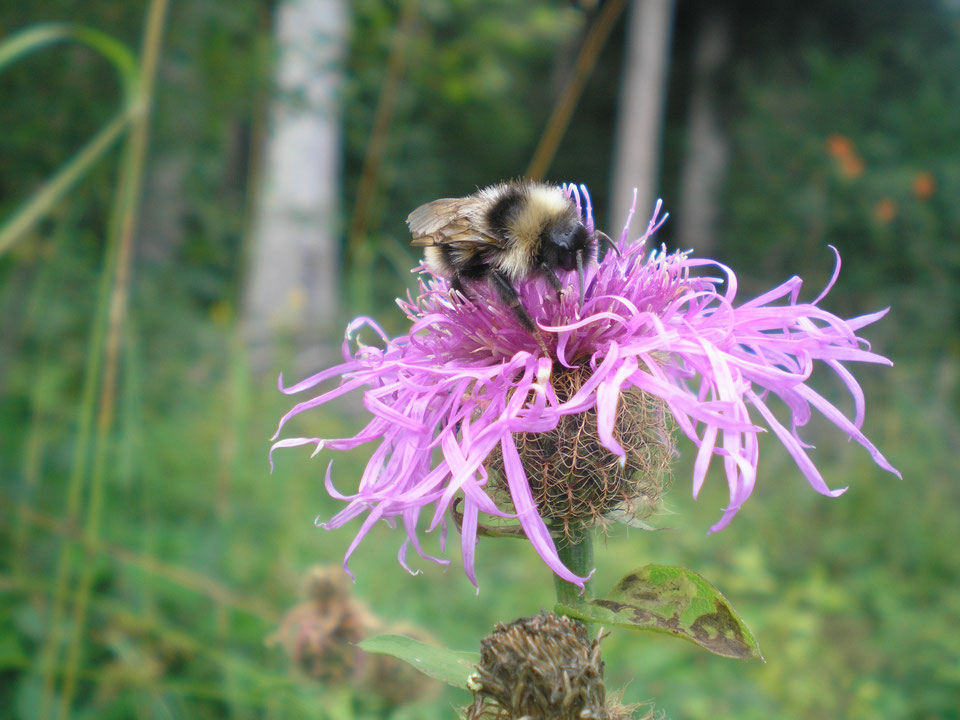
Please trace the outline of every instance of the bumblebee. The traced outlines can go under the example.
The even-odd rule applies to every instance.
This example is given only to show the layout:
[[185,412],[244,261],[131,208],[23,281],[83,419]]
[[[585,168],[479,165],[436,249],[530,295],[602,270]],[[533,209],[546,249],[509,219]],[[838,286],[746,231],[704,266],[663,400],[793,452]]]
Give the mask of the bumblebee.
[[450,279],[451,286],[468,298],[463,281],[485,280],[492,286],[501,302],[511,308],[524,328],[534,334],[536,327],[530,315],[520,301],[514,284],[531,276],[541,275],[559,294],[563,288],[556,271],[578,271],[581,306],[584,298],[583,267],[596,259],[598,238],[617,249],[604,233],[591,234],[584,225],[575,204],[559,187],[527,180],[516,180],[493,185],[466,197],[439,199],[420,206],[409,215],[406,222],[413,236],[412,246],[424,248],[426,266],[434,273]]

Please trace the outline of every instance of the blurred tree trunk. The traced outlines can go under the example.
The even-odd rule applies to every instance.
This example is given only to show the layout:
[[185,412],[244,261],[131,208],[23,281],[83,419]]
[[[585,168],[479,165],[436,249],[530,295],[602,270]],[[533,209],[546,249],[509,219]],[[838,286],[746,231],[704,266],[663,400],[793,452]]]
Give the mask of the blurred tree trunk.
[[253,367],[261,370],[273,364],[278,341],[291,340],[297,354],[296,365],[309,365],[327,353],[324,344],[337,311],[338,289],[341,176],[341,89],[348,34],[348,7],[344,0],[281,0],[274,13],[276,50],[275,95],[272,99],[250,253],[251,264],[245,302],[245,329]]
[[664,108],[674,9],[674,0],[633,0],[630,15],[615,143],[609,228],[611,235],[617,235],[630,207],[633,189],[638,190],[637,213],[639,222],[645,224],[657,196],[661,130]]
[[182,241],[184,216],[187,209],[186,178],[189,168],[189,160],[184,150],[174,152],[151,158],[151,163],[146,176],[144,197],[149,198],[142,211],[139,254],[148,261],[170,262],[175,255]]
[[729,143],[722,131],[717,108],[717,75],[729,56],[730,42],[730,19],[721,7],[710,8],[700,16],[693,62],[693,85],[691,93],[686,148],[681,180],[679,212],[677,221],[679,249],[695,249],[697,255],[710,257],[716,244],[720,184],[726,167],[729,154]]

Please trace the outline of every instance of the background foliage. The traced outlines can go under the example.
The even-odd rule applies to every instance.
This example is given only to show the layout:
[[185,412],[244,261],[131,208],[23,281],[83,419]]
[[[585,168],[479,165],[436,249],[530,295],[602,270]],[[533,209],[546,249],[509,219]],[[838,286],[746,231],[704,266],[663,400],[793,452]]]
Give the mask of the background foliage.
[[[846,3],[723,4],[733,21],[735,50],[722,78],[722,112],[731,146],[717,256],[737,269],[748,293],[799,273],[813,298],[833,269],[828,243],[839,247],[845,267],[826,307],[841,314],[894,308],[868,336],[897,367],[862,370],[869,397],[867,432],[905,476],[901,483],[877,470],[863,453],[814,423],[810,436],[829,484],[851,489],[832,502],[811,492],[776,442],[767,442],[755,497],[727,531],[704,538],[725,500],[721,478],[711,479],[697,504],[689,500],[689,446],[682,451],[661,532],[617,531],[597,554],[600,588],[644,562],[685,565],[716,582],[750,624],[768,662],[742,666],[669,639],[614,632],[604,645],[610,684],[676,718],[960,718],[960,572],[957,475],[952,450],[959,446],[960,124],[960,17],[954,5],[856,1]],[[389,709],[299,675],[265,639],[299,597],[299,582],[310,564],[339,563],[351,533],[325,534],[312,524],[335,511],[320,482],[320,462],[287,452],[268,476],[265,441],[287,401],[276,397],[272,380],[249,373],[236,331],[251,161],[262,132],[270,56],[270,5],[264,1],[173,3],[159,70],[145,197],[118,380],[117,420],[108,434],[104,503],[98,538],[67,519],[65,497],[75,457],[85,364],[95,314],[118,150],[101,162],[40,227],[0,259],[0,544],[0,718],[35,718],[57,699],[44,681],[58,557],[69,548],[72,588],[81,572],[92,572],[92,591],[79,659],[74,717],[444,718],[467,697],[454,691],[412,707]],[[369,254],[347,253],[345,316],[368,310],[396,330],[401,318],[389,302],[409,280],[396,252],[407,253],[402,218],[423,199],[460,193],[523,172],[592,11],[566,4],[423,0],[365,241]],[[380,527],[352,561],[358,595],[383,619],[417,623],[449,646],[471,650],[496,621],[552,606],[551,578],[529,547],[488,540],[478,553],[479,598],[455,567],[409,578],[395,562],[396,535]],[[30,57],[0,73],[0,218],[4,218],[111,116],[120,89],[108,64],[81,47],[63,46]],[[363,0],[355,4],[345,113],[345,231],[399,10],[391,3]],[[585,181],[605,208],[623,31],[612,36],[556,159],[551,177]],[[44,19],[83,22],[138,47],[145,5],[98,0],[0,5],[0,37]],[[664,150],[663,197],[674,208],[683,153],[688,61],[703,3],[678,3]],[[329,434],[344,420],[333,415],[313,418],[317,435]],[[361,454],[338,464],[339,478],[355,476],[364,461]],[[375,274],[380,294],[355,293]],[[346,402],[347,422],[361,422]]]

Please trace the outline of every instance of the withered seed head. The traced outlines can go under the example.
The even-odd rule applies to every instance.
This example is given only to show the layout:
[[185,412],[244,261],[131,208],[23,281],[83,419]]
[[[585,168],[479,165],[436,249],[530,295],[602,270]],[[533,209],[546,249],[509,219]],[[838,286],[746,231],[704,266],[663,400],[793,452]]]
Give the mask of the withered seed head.
[[279,644],[283,646],[293,661],[308,677],[321,682],[335,684],[354,681],[362,672],[363,656],[354,645],[365,637],[374,619],[364,604],[352,595],[347,579],[339,568],[315,567],[309,571],[304,583],[305,594],[309,600],[291,609],[283,618],[280,628],[266,640],[269,645]]
[[348,603],[353,593],[350,580],[340,567],[332,566],[315,566],[310,568],[303,583],[303,593],[311,601],[323,606],[335,603]]
[[[522,465],[541,516],[568,530],[572,524],[595,523],[612,510],[621,510],[634,515],[646,514],[658,506],[669,477],[669,465],[674,453],[672,420],[663,401],[638,389],[630,389],[620,393],[613,434],[627,454],[623,460],[603,446],[598,436],[596,409],[591,409],[579,414],[563,416],[555,429],[549,432],[516,434],[515,438]],[[555,367],[551,382],[561,403],[573,396],[591,376],[591,369],[586,365],[573,369]],[[497,449],[487,464],[501,479],[504,475],[502,458]],[[495,499],[500,503],[507,494],[501,485],[494,485]]]
[[430,638],[417,628],[410,626],[388,626],[375,616],[353,592],[350,581],[340,567],[324,566],[311,568],[304,582],[304,590],[307,600],[288,611],[277,631],[266,639],[266,644],[282,646],[299,671],[311,679],[330,686],[351,685],[358,695],[391,707],[434,695],[438,690],[438,684],[409,665],[394,658],[364,653],[355,644],[366,638],[386,632],[405,635],[431,642]]
[[475,688],[473,705],[466,710],[466,720],[520,720],[612,720],[606,707],[603,677],[604,664],[600,656],[599,637],[591,642],[584,624],[570,618],[544,613],[531,617],[521,618],[508,624],[498,624],[491,635],[481,642],[481,661],[472,679]]

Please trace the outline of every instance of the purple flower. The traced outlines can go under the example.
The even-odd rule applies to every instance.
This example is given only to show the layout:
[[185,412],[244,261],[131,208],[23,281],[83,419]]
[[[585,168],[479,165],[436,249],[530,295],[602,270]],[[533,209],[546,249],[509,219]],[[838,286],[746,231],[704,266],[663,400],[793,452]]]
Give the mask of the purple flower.
[[[585,274],[585,300],[581,309],[575,272],[563,279],[569,290],[561,297],[542,279],[531,279],[517,288],[523,304],[540,328],[549,356],[485,284],[473,284],[469,301],[451,292],[448,281],[421,270],[418,295],[397,302],[412,323],[408,334],[389,339],[373,320],[362,316],[349,324],[343,348],[344,362],[287,388],[280,382],[280,391],[295,395],[339,378],[339,385],[293,407],[280,421],[273,449],[313,444],[320,449],[348,450],[369,442],[376,446],[354,493],[340,493],[331,480],[332,461],[327,468],[325,485],[331,496],[345,502],[345,507],[321,527],[334,529],[361,515],[365,516],[343,564],[377,521],[402,522],[406,533],[398,558],[405,569],[408,545],[422,557],[445,563],[424,553],[417,534],[422,511],[428,508],[427,531],[441,527],[441,549],[446,533],[446,513],[457,496],[463,496],[461,548],[466,575],[475,585],[474,560],[479,514],[511,518],[486,493],[491,454],[497,457],[517,520],[541,557],[558,576],[581,587],[586,579],[573,574],[560,562],[551,533],[538,511],[516,446],[515,435],[553,431],[562,416],[595,411],[597,436],[609,453],[625,456],[614,431],[619,397],[632,387],[661,399],[682,431],[697,447],[692,492],[698,496],[713,457],[722,460],[729,487],[729,504],[710,532],[724,529],[754,489],[759,457],[758,434],[769,429],[778,437],[815,490],[835,498],[846,490],[828,488],[797,432],[816,410],[867,450],[879,466],[900,476],[861,431],[865,396],[845,362],[892,364],[855,333],[883,316],[887,310],[845,320],[818,307],[838,277],[840,260],[826,289],[811,303],[798,303],[801,280],[796,276],[758,297],[738,304],[736,274],[720,263],[660,249],[647,254],[646,242],[662,223],[659,203],[641,239],[627,242],[632,209],[618,243],[620,255],[610,252]],[[370,420],[356,436],[342,438],[278,438],[288,419],[360,388]],[[835,373],[850,392],[855,410],[852,420],[807,384],[817,360]],[[551,376],[575,366],[589,366],[589,377],[571,396],[557,395]],[[594,223],[587,189],[567,185],[563,190],[576,201],[589,231]],[[784,423],[767,406],[770,394],[779,397],[791,414]],[[363,345],[357,335],[366,326],[379,337],[379,345]]]

